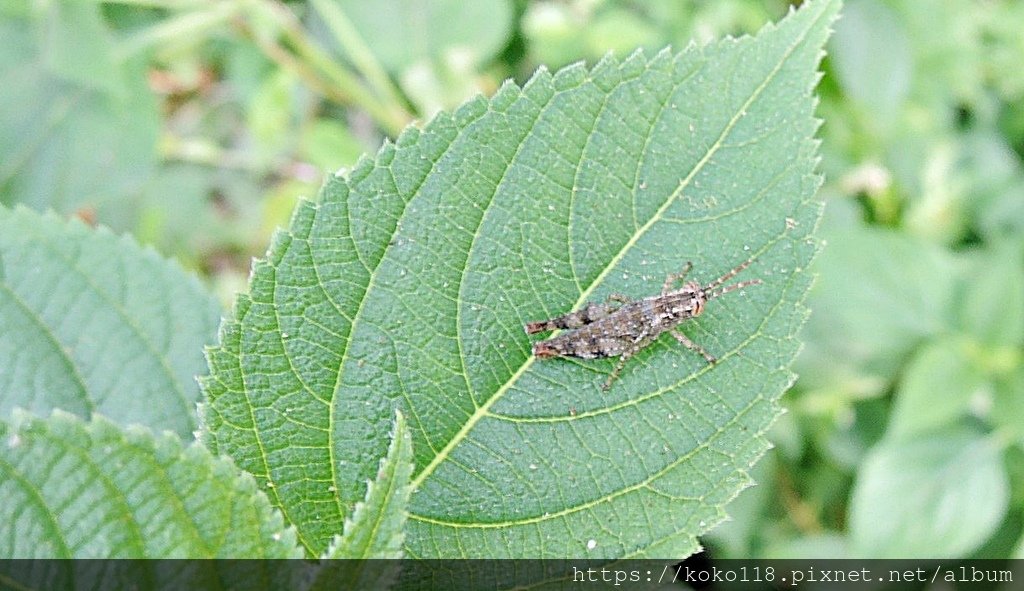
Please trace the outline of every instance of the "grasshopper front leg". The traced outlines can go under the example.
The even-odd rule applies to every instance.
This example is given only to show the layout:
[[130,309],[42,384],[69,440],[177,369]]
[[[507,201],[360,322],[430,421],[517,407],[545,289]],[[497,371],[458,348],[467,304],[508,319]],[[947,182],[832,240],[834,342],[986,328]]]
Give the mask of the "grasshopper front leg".
[[664,295],[672,291],[672,287],[674,283],[685,278],[692,268],[692,262],[688,261],[681,272],[667,275],[663,285],[661,294]]
[[637,352],[649,343],[652,339],[649,338],[649,331],[645,329],[641,332],[625,351],[621,354],[617,363],[612,373],[601,388],[606,391],[610,389],[611,385],[615,381],[628,360]]
[[687,348],[700,354],[704,357],[709,364],[713,364],[717,362],[717,359],[696,343],[691,340],[685,335],[677,329],[674,328],[670,330],[673,337]]

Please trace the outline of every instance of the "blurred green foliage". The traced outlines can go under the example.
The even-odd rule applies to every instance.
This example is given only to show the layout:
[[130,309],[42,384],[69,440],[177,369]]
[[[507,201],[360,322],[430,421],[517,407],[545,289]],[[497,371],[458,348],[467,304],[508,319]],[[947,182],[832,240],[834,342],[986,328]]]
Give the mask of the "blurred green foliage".
[[[818,274],[797,382],[786,398],[789,411],[770,434],[777,447],[754,471],[760,486],[743,493],[729,509],[733,518],[705,541],[716,556],[1024,556],[1024,68],[1024,3],[1013,0],[848,0],[830,45],[819,90],[826,209],[821,231],[827,243],[815,266]],[[261,255],[275,226],[285,224],[297,198],[314,196],[325,173],[350,165],[411,121],[454,106],[476,92],[490,93],[507,77],[523,83],[540,64],[553,69],[580,59],[592,63],[610,50],[620,55],[752,31],[787,11],[782,0],[579,0],[456,2],[446,0],[372,3],[344,0],[224,0],[4,1],[0,1],[0,203],[52,210],[128,232],[207,276],[225,301],[244,286],[250,257]]]

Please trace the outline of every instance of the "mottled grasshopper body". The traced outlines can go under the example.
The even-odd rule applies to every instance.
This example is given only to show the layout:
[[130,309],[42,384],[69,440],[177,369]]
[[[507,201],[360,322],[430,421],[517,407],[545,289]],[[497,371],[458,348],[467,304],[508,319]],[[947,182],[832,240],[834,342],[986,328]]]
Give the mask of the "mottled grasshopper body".
[[618,294],[612,294],[604,304],[589,303],[581,309],[552,319],[525,324],[527,334],[560,329],[568,330],[552,338],[534,343],[532,352],[539,358],[570,357],[587,358],[620,357],[619,361],[603,387],[607,391],[629,358],[667,331],[684,346],[699,353],[710,363],[716,363],[714,357],[675,328],[683,322],[700,315],[708,301],[735,290],[762,283],[759,279],[744,281],[723,288],[719,287],[750,265],[749,260],[705,286],[695,281],[686,282],[678,289],[673,289],[673,285],[684,278],[693,266],[688,262],[681,273],[667,275],[660,295],[634,300]]

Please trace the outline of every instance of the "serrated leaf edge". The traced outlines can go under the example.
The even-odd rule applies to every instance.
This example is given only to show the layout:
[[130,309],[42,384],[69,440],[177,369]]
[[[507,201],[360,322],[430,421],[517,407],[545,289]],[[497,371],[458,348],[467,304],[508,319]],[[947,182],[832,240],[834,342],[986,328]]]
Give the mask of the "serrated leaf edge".
[[[271,542],[294,548],[289,558],[301,558],[305,556],[297,542],[297,533],[294,527],[286,524],[281,513],[258,488],[252,476],[237,467],[231,459],[225,456],[214,456],[196,440],[186,444],[173,432],[167,430],[156,435],[148,426],[134,425],[124,428],[104,416],[95,414],[87,421],[76,415],[57,409],[47,418],[40,417],[26,410],[15,408],[9,421],[0,421],[0,425],[6,424],[9,428],[5,444],[9,446],[21,444],[19,440],[26,430],[43,429],[50,433],[55,425],[69,428],[93,441],[106,437],[114,438],[123,445],[137,448],[155,457],[168,453],[174,456],[176,461],[192,463],[198,460],[207,463],[211,474],[235,474],[225,485],[229,487],[234,495],[249,495],[249,504],[255,505],[255,510],[270,519],[261,524],[262,529],[271,531]],[[163,471],[162,478],[170,478],[167,473]]]

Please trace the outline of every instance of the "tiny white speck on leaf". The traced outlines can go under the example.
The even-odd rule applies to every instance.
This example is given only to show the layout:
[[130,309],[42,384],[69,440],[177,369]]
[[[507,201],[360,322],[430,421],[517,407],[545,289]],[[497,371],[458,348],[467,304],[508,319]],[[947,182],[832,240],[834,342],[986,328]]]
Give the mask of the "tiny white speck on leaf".
[[588,550],[592,550],[597,547],[597,543],[595,539],[590,539],[587,543],[587,548]]

